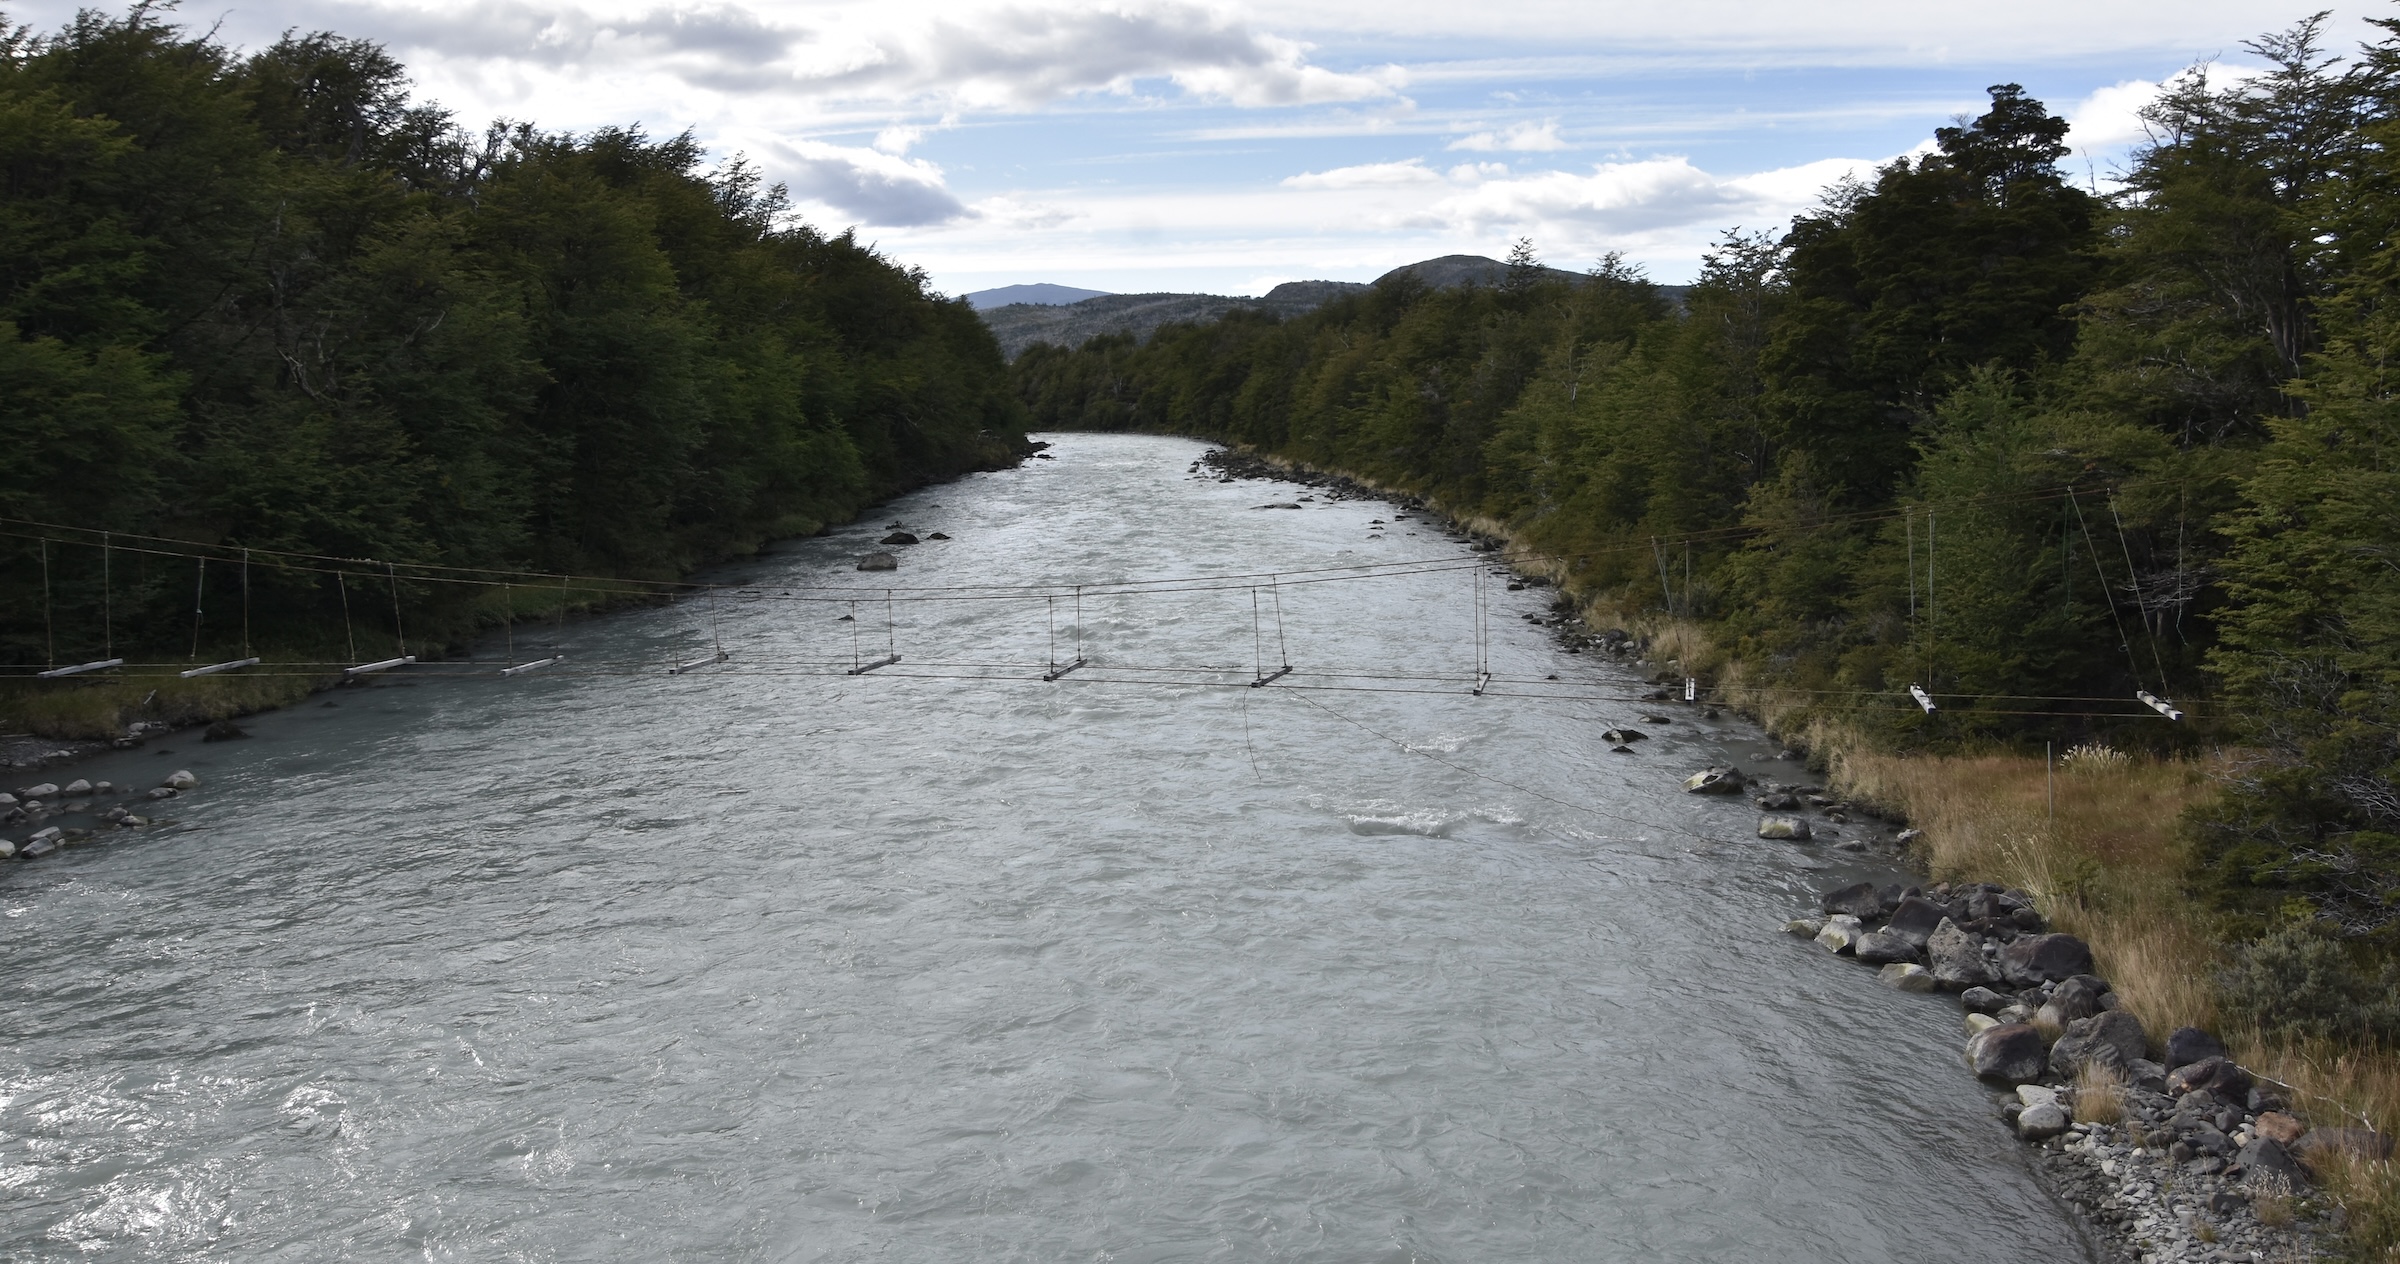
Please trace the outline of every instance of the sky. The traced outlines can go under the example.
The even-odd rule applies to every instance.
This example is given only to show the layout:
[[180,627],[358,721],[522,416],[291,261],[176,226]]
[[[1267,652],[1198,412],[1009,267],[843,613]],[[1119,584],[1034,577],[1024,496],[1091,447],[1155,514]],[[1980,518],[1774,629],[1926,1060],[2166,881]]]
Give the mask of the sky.
[[[682,5],[594,0],[183,0],[180,20],[251,49],[294,27],[376,39],[409,65],[418,90],[473,128],[503,117],[562,132],[637,123],[661,137],[689,129],[719,157],[741,154],[790,190],[800,217],[830,232],[850,228],[948,293],[1043,281],[1101,290],[1256,294],[1289,279],[1371,280],[1399,264],[1450,253],[1501,256],[1522,236],[1550,266],[1582,270],[1614,250],[1663,283],[1687,282],[1725,229],[1778,230],[1837,179],[1928,148],[1933,129],[1981,112],[1987,85],[2016,81],[2074,124],[2072,171],[2103,189],[2141,136],[2138,111],[2163,82],[2201,62],[2237,76],[2259,64],[2244,41],[2294,25],[2321,0],[2022,0],[2009,4],[1898,0],[1827,4],[1788,0],[1307,0],[1248,5],[1060,0],[724,0]],[[2368,35],[2365,4],[2335,9],[2327,46],[2345,52]],[[17,3],[8,18],[52,29],[71,17],[72,2]]]

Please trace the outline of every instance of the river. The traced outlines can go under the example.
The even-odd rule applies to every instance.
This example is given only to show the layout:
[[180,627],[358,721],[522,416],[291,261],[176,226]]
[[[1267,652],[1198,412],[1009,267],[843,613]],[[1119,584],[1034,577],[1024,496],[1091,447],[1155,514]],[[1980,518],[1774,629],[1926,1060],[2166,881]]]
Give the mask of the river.
[[[726,596],[517,632],[517,658],[563,648],[566,664],[506,680],[433,664],[247,722],[252,739],[201,746],[189,735],[72,770],[145,787],[184,767],[203,779],[159,827],[0,871],[9,970],[0,979],[0,1256],[10,1260],[2014,1261],[2090,1258],[1963,1066],[1956,1004],[1892,991],[1777,929],[1825,887],[1890,873],[1839,851],[1755,841],[1750,804],[1682,795],[1679,778],[1721,760],[1795,779],[1752,726],[1672,707],[1672,724],[1639,724],[1631,675],[1524,622],[1549,596],[1488,577],[1489,695],[1476,698],[1476,583],[1466,546],[1382,503],[1307,501],[1290,485],[1194,479],[1192,441],[1063,435],[1048,459],[910,494],[865,521],[725,570]],[[892,576],[852,568],[893,520],[924,536]],[[1096,595],[1120,581],[1269,572],[1295,582],[1157,585],[1141,595]],[[1084,600],[996,600],[969,585],[1081,584]],[[1414,560],[1422,570],[1318,584],[1329,568]],[[1623,757],[1594,738],[1613,721],[1654,734]],[[1090,665],[1052,684],[1038,679],[1079,637]],[[662,668],[723,646],[728,662],[677,677]],[[1288,659],[1296,673],[1262,689],[1237,683]],[[896,650],[900,664],[854,677],[842,671]],[[808,599],[854,586],[859,609]]]

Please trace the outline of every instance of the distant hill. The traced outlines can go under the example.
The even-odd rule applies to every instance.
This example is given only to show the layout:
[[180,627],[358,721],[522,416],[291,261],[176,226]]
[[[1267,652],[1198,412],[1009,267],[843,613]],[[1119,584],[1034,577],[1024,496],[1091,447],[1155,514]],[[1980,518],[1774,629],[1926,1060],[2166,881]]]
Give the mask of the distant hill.
[[1110,296],[1110,292],[1098,291],[1048,283],[1012,285],[974,292],[962,295],[977,312],[1012,305],[1067,305],[1094,298]]
[[[1238,309],[1267,311],[1288,319],[1345,296],[1372,288],[1364,283],[1319,280],[1285,282],[1257,298],[1184,293],[1103,294],[1074,301],[1016,296],[991,305],[980,300],[988,296],[1007,296],[1034,291],[1063,294],[1094,294],[1056,285],[1019,285],[967,295],[1010,359],[1038,341],[1071,348],[1104,333],[1131,333],[1143,340],[1164,324],[1206,322]],[[1505,262],[1480,256],[1452,255],[1405,265],[1378,277],[1378,283],[1411,274],[1434,288],[1497,284],[1508,274]],[[1585,274],[1544,267],[1545,275],[1577,285],[1588,279]],[[1686,286],[1661,286],[1669,302],[1681,304]]]

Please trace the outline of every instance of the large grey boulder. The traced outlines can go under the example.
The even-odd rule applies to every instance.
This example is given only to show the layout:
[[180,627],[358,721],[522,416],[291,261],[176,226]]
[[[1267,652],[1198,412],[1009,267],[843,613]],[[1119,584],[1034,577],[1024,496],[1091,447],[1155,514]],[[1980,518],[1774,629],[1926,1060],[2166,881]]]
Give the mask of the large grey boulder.
[[78,797],[91,795],[94,791],[92,784],[88,780],[78,779],[66,785],[60,792],[62,797]]
[[1821,909],[1830,914],[1841,914],[1863,919],[1882,916],[1883,907],[1877,888],[1873,883],[1863,882],[1821,894]]
[[2040,1032],[2028,1024],[2012,1023],[1989,1028],[1970,1038],[1966,1048],[1967,1061],[1977,1076],[2014,1085],[2039,1080],[2048,1068],[2047,1050]]
[[2102,1011],[2101,999],[2110,989],[2104,981],[2090,975],[2078,975],[2059,984],[2050,997],[2047,1006],[2056,1010],[2061,1024],[2079,1019],[2089,1018]]
[[2164,1064],[2170,1071],[2211,1058],[2222,1058],[2228,1054],[2226,1048],[2220,1040],[2205,1030],[2187,1026],[2175,1030],[2167,1036],[2164,1047]]
[[1815,942],[1832,952],[1839,954],[1851,951],[1863,933],[1863,925],[1857,917],[1837,914],[1827,919],[1823,927],[1815,937]]
[[1712,766],[1688,778],[1682,785],[1688,793],[1729,795],[1740,792],[1745,784],[1743,776],[1738,769],[1730,766]]
[[19,793],[23,799],[35,800],[54,797],[59,794],[60,788],[57,784],[46,782],[22,788]]
[[2092,972],[2093,960],[2089,947],[2077,937],[2057,933],[2023,936],[2004,945],[2001,952],[2001,968],[2008,982],[2022,988],[2050,981],[2059,981]]
[[1885,931],[1876,931],[1860,935],[1854,946],[1854,953],[1861,962],[1876,965],[1898,962],[1915,962],[1919,955],[1917,948],[1904,937]]
[[1793,841],[1806,841],[1812,838],[1812,830],[1809,822],[1803,818],[1784,816],[1768,816],[1761,818],[1757,828],[1757,836],[1762,839]]
[[2242,1147],[2234,1159],[2242,1167],[2242,1178],[2245,1185],[2267,1193],[2291,1193],[2305,1188],[2308,1183],[2308,1174],[2283,1146],[2268,1138],[2258,1137]]
[[1911,895],[1901,899],[1891,912],[1884,930],[1908,939],[1919,948],[1925,947],[1932,932],[1946,920],[1946,911],[1943,906],[1921,896]]
[[195,789],[199,784],[198,778],[188,770],[177,770],[169,775],[162,783],[162,787],[173,789],[180,792]]
[[1884,964],[1878,974],[1878,981],[1883,985],[1903,992],[1926,993],[1934,991],[1938,986],[1932,975],[1920,965],[1904,962]]
[[[1994,1002],[1985,1012],[1997,1009],[2007,1001],[1981,987],[1994,981],[1984,956],[1982,940],[1966,932],[1949,919],[1944,918],[1926,939],[1926,959],[1935,978],[1946,987],[1984,991]],[[1982,1008],[1971,1003],[1969,1008]]]
[[2054,1102],[2028,1106],[2018,1116],[2017,1129],[2021,1137],[2028,1142],[2036,1142],[2060,1135],[2067,1131],[2070,1121],[2068,1113]]
[[2099,1064],[2124,1075],[2133,1061],[2142,1057],[2147,1050],[2147,1037],[2138,1020],[2128,1012],[2118,1010],[2071,1021],[2050,1052],[2050,1069],[2063,1076],[2073,1077],[2088,1064]]
[[2009,998],[1987,987],[1978,985],[1969,987],[1961,994],[1961,1004],[1968,1012],[1992,1015],[2012,1003]]

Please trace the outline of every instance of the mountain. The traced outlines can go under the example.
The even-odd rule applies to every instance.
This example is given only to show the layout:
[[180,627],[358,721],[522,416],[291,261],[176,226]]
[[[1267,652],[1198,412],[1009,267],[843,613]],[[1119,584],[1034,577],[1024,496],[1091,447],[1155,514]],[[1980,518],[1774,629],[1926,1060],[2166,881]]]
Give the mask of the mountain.
[[1067,305],[1094,298],[1110,296],[1107,292],[1047,283],[1011,285],[969,293],[963,296],[973,308],[979,311],[1010,305]]
[[[1024,296],[1028,293],[1094,294],[1056,285],[1020,285],[966,295],[995,335],[1009,360],[1038,341],[1073,348],[1100,334],[1131,333],[1143,340],[1166,323],[1206,323],[1234,310],[1262,310],[1287,319],[1371,287],[1363,283],[1320,280],[1284,282],[1258,298],[1184,293],[1106,294],[1075,300]],[[1451,255],[1404,265],[1378,277],[1378,284],[1409,274],[1437,289],[1466,285],[1497,285],[1507,276],[1508,266],[1499,260],[1473,255]],[[1544,276],[1580,285],[1586,274],[1544,267]],[[1681,304],[1685,286],[1661,286],[1660,291],[1672,303]]]

